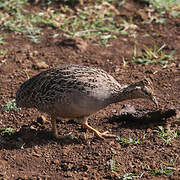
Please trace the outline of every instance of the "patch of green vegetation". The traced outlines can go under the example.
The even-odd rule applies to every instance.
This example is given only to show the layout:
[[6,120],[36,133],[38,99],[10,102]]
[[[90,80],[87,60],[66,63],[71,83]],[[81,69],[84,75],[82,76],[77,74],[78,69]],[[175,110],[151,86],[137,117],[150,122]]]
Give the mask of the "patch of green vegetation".
[[135,140],[135,138],[128,138],[130,139],[123,138],[119,136],[117,136],[117,137],[120,142],[121,143],[126,145],[133,144],[140,144],[141,143],[140,139]]
[[[0,0],[0,24],[1,29],[6,29],[20,33],[26,34],[28,38],[32,40],[33,42],[38,43],[41,41],[41,28],[37,27],[37,24],[42,23],[47,25],[58,29],[64,32],[66,36],[73,37],[71,36],[80,37],[94,41],[98,41],[102,45],[108,45],[110,39],[116,38],[119,34],[128,35],[132,37],[136,38],[135,28],[136,30],[137,26],[133,22],[131,17],[130,20],[124,19],[119,17],[119,10],[118,8],[126,3],[126,0],[119,1],[117,0],[111,0],[97,1],[90,3],[86,6],[76,8],[75,10],[72,5],[78,0],[67,0],[58,8],[52,7],[48,5],[52,4],[55,0],[41,1],[42,5],[45,5],[45,11],[44,9],[38,12],[29,11],[26,7],[29,5],[28,0]],[[165,9],[166,10],[174,12],[174,17],[177,16],[177,12],[173,10],[180,6],[176,5],[177,0],[151,0],[149,3],[153,5],[153,7],[159,10],[160,8],[163,13]],[[164,23],[168,20],[159,16],[154,18],[156,23]],[[145,62],[149,63],[145,56],[144,59],[138,62]],[[0,44],[5,43],[0,36]]]
[[0,8],[5,10],[6,11],[11,11],[12,13],[16,13],[16,11],[20,9],[20,7],[21,9],[23,5],[27,3],[27,0],[1,0],[0,3]]
[[157,132],[159,137],[164,141],[166,145],[168,144],[174,139],[178,137],[178,132],[173,130],[165,130],[164,127],[160,126],[158,127],[159,129],[158,130],[154,130],[154,132]]
[[134,173],[128,173],[124,174],[124,175],[119,177],[120,180],[133,180],[135,178],[142,178],[142,177],[144,174],[143,173],[139,176],[138,176]]
[[125,67],[129,64],[131,63],[127,61],[126,61],[124,57],[122,57],[123,65]]
[[176,18],[176,17],[180,16],[180,4],[179,0],[144,0],[144,2],[146,2],[151,5],[149,8],[154,9],[153,11],[155,10],[162,15],[166,13],[167,12],[172,16]]
[[144,64],[155,63],[160,63],[164,65],[175,60],[175,57],[173,55],[175,52],[175,50],[173,50],[168,54],[164,54],[166,53],[162,50],[167,46],[165,44],[163,45],[159,48],[158,49],[157,45],[154,45],[154,47],[150,47],[150,48],[146,46],[144,46],[144,55],[140,57],[138,57],[136,49],[136,45],[134,49],[133,62],[138,64],[142,64],[146,63]]
[[94,4],[89,4],[89,5],[77,10],[76,12],[72,11],[72,9],[65,5],[64,7],[59,10],[52,10],[48,12],[38,13],[37,16],[39,17],[39,21],[57,28],[64,32],[67,36],[72,36],[85,38],[91,40],[98,40],[100,44],[106,45],[108,43],[109,39],[116,38],[119,32],[123,27],[116,22],[115,19],[115,15],[116,17],[118,11],[115,6],[114,6],[107,1],[99,1]]
[[[142,174],[137,176],[135,173],[127,173],[122,176],[119,176],[119,179],[124,180],[131,180],[135,178],[143,178],[141,177],[145,174],[143,172]],[[117,167],[117,162],[115,160],[111,159],[108,161],[108,166],[105,167],[107,168],[111,168],[109,169],[113,172],[120,173],[120,171]]]
[[149,24],[153,22],[158,23],[165,23],[169,20],[166,18],[168,13],[169,14],[173,17],[176,18],[176,17],[180,17],[180,1],[178,0],[142,0],[144,1],[149,5],[145,8],[148,13],[148,19],[145,20],[144,23]]
[[170,12],[171,15],[175,17],[179,16],[180,14],[180,4],[179,0],[151,0],[149,1],[162,15],[164,12],[165,11]]
[[6,43],[7,42],[3,39],[7,34],[6,33],[2,33],[1,35],[0,33],[0,45],[2,45]]
[[8,54],[8,50],[2,49],[0,49],[0,55],[5,56]]
[[162,161],[162,163],[163,165],[171,167],[174,166],[175,163],[177,159],[173,160],[175,159],[172,159],[171,162],[166,162]]
[[150,171],[150,174],[155,175],[165,175],[169,176],[173,174],[173,170],[169,169],[164,169],[160,170],[154,170]]
[[177,157],[171,158],[170,161],[167,162],[163,161],[162,160],[161,169],[174,170],[176,169],[173,167],[177,165],[177,162],[179,158],[177,155]]
[[1,29],[7,29],[9,30],[27,34],[28,37],[34,42],[39,42],[40,38],[40,31],[41,29],[34,26],[33,22],[36,17],[31,15],[27,10],[25,10],[24,6],[28,4],[27,0],[2,0],[0,3],[0,10],[1,8],[0,15],[0,19]]
[[136,38],[136,35],[135,30],[137,27],[138,26],[134,24],[132,20],[132,18],[128,21],[124,19],[122,19],[122,23],[120,25],[122,28],[123,29],[119,32],[123,35],[127,35],[130,34],[130,36]]
[[1,128],[0,130],[0,134],[3,135],[5,134],[12,135],[18,131],[14,128],[7,127],[9,128]]
[[[105,45],[108,43],[109,39],[116,38],[120,30],[124,28],[124,24],[120,25],[115,21],[115,16],[117,15],[118,11],[114,5],[107,1],[99,1],[90,4],[81,8],[77,9],[77,11],[72,10],[69,5],[64,5],[59,9],[52,9],[45,11],[34,13],[28,11],[23,7],[28,6],[28,0],[2,0],[0,3],[0,18],[1,28],[7,29],[21,33],[25,33],[32,41],[36,43],[40,42],[41,38],[40,37],[40,33],[41,29],[35,26],[36,24],[41,23],[54,27],[64,32],[67,36],[71,36],[82,37],[91,40],[98,40],[99,43]],[[47,5],[52,3],[52,1],[48,1]]]
[[108,163],[111,171],[114,172],[112,171],[116,172],[120,172],[121,171],[117,168],[117,164],[116,161],[115,161],[112,159],[110,159]]
[[165,18],[159,18],[158,20],[158,17],[155,21],[156,23],[160,23],[160,24],[168,22],[167,21],[167,19]]
[[17,108],[15,99],[11,99],[13,100],[10,100],[7,104],[2,107],[2,111],[4,112],[13,111],[19,111],[20,109],[21,108]]

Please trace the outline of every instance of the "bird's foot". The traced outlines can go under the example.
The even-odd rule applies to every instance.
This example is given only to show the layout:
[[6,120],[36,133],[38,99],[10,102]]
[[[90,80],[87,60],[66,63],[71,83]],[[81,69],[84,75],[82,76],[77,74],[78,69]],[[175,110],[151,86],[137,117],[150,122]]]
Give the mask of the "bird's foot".
[[106,132],[101,133],[99,132],[95,132],[96,136],[101,139],[109,138],[113,138],[117,137],[117,136],[113,134],[109,134],[107,130]]
[[108,134],[108,132],[107,131],[102,133],[95,129],[89,125],[88,126],[87,120],[84,124],[85,128],[86,128],[95,133],[96,136],[101,139],[109,138],[113,138],[118,136],[112,134]]

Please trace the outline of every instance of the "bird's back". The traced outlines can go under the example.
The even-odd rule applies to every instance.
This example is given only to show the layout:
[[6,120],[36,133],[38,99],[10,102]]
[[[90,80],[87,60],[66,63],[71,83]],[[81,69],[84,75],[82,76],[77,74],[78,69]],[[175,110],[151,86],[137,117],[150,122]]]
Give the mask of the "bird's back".
[[[101,69],[86,66],[70,65],[65,66],[60,66],[50,69],[39,74],[33,77],[22,84],[17,92],[16,97],[16,102],[19,107],[24,107],[29,108],[34,107],[40,110],[45,112],[54,110],[55,111],[59,111],[59,115],[64,116],[69,113],[75,112],[76,113],[82,113],[84,110],[84,114],[90,114],[100,109],[105,107],[109,104],[109,100],[114,91],[119,91],[121,88],[118,82],[110,75]],[[62,115],[64,111],[65,115]],[[81,108],[81,112],[79,112]]]

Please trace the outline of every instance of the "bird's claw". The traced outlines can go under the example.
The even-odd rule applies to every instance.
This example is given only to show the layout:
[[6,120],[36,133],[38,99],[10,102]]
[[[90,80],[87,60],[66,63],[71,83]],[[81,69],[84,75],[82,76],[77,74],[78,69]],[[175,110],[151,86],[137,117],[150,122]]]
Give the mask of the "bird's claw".
[[116,135],[112,134],[108,134],[108,131],[106,131],[102,133],[99,132],[96,134],[98,138],[99,137],[101,139],[109,138],[113,138],[118,137]]

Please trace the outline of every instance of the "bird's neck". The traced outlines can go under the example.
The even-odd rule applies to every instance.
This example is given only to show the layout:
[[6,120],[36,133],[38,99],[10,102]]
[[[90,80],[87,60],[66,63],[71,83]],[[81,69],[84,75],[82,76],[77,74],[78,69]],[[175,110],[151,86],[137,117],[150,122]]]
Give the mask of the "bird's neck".
[[116,92],[112,94],[112,103],[115,103],[123,101],[132,99],[136,99],[140,97],[137,96],[137,94],[135,86],[129,85],[131,86],[124,86],[123,88]]

